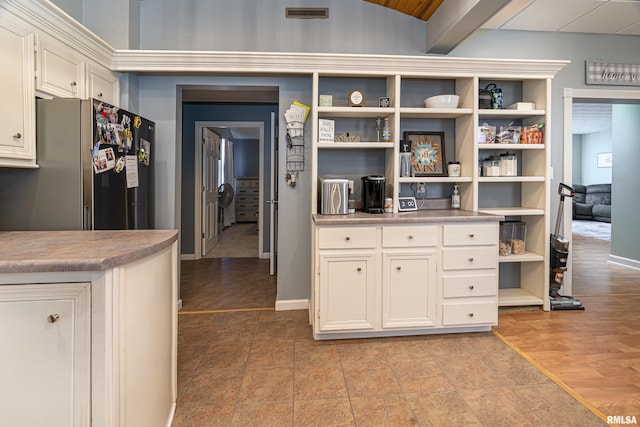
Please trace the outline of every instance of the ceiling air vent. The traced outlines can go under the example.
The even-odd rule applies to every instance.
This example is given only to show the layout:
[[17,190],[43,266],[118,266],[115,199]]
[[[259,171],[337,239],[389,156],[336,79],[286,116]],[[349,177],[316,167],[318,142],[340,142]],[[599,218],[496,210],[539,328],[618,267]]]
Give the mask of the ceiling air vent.
[[288,19],[326,19],[329,17],[329,13],[328,8],[285,8],[285,17]]

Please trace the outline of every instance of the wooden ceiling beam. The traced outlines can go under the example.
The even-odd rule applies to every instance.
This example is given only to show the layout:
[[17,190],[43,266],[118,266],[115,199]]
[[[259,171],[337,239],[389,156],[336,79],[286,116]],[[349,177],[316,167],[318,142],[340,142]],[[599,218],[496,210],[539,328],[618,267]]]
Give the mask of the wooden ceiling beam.
[[363,0],[368,2],[392,9],[419,19],[425,21],[429,19],[441,4],[444,0],[367,0]]

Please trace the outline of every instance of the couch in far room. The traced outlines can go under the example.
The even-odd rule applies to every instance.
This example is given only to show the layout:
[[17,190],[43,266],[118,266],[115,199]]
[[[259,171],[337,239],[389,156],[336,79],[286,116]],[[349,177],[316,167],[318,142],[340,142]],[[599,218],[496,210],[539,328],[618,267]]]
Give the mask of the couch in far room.
[[572,198],[573,219],[584,220],[592,220],[611,223],[611,184],[603,184],[581,185],[577,184],[573,186],[576,195]]

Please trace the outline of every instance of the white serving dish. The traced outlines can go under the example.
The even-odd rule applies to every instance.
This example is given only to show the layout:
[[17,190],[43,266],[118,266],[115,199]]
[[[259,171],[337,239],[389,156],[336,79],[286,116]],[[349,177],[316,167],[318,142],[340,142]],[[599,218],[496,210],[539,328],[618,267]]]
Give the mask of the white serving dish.
[[425,108],[457,108],[459,101],[459,95],[448,94],[444,95],[433,96],[425,99]]

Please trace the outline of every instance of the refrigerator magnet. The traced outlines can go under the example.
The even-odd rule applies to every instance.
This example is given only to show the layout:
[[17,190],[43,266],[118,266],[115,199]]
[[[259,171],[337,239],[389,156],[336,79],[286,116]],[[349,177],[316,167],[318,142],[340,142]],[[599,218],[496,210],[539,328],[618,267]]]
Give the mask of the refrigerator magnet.
[[141,125],[142,123],[142,121],[140,116],[135,116],[134,121],[134,126],[137,130]]
[[125,158],[124,156],[120,156],[116,162],[116,164],[114,170],[116,173],[120,173],[125,167],[126,161],[125,163]]
[[140,138],[140,148],[138,152],[138,161],[148,166],[150,165],[150,142],[144,139]]

